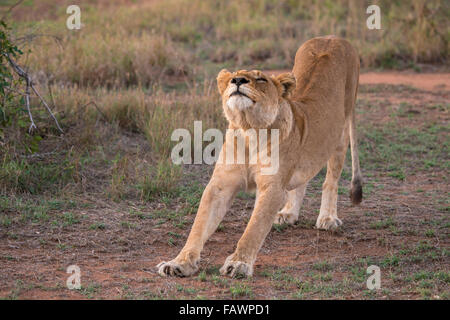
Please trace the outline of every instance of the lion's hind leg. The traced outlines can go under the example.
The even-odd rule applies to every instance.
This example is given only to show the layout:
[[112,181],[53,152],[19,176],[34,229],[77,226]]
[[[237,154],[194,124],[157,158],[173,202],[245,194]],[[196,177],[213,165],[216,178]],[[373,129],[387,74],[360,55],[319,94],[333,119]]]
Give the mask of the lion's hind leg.
[[302,204],[306,189],[306,184],[299,187],[288,192],[287,200],[284,206],[281,211],[279,211],[275,217],[274,224],[285,224],[285,223],[293,225],[298,219],[299,215],[299,211]]
[[322,191],[322,195],[320,211],[316,224],[316,228],[326,230],[338,228],[342,223],[337,215],[338,184],[345,160],[346,152],[348,148],[349,138],[349,131],[347,126],[340,144],[337,148],[335,152],[328,161],[326,178],[323,184]]

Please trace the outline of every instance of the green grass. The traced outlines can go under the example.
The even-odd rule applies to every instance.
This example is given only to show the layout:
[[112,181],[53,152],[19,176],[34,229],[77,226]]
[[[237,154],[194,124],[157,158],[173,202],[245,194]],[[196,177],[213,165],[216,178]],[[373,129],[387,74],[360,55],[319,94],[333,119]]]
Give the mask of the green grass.
[[35,163],[27,160],[15,160],[3,159],[0,164],[0,190],[8,190],[22,193],[39,194],[49,190],[53,190],[56,192],[61,188],[71,182],[74,182],[75,169],[73,161],[67,159],[62,162]]
[[63,216],[62,221],[63,219],[63,226],[70,226],[74,224],[76,224],[80,222],[80,218],[75,214],[71,212],[67,212],[69,213],[64,213]]
[[281,224],[274,224],[273,223],[272,228],[275,232],[280,233],[284,232],[289,226],[289,224],[285,223]]
[[325,273],[323,273],[315,274],[313,275],[313,279],[319,281],[324,282],[328,282],[332,280],[332,274],[329,272]]
[[87,299],[94,299],[96,294],[98,294],[99,290],[101,287],[101,285],[97,283],[91,282],[93,283],[90,283],[86,286],[81,285],[81,288],[76,290],[79,292],[83,295],[86,296]]
[[304,299],[306,294],[311,293],[313,290],[314,292],[314,286],[309,282],[302,282],[298,284],[298,290],[293,294],[293,298],[296,299]]
[[241,191],[240,190],[236,196],[236,198],[244,200],[249,200],[253,199],[253,200],[255,199],[255,195],[254,193],[250,193]]
[[393,254],[384,258],[381,262],[381,267],[385,267],[383,268],[390,267],[395,267],[399,265],[400,261],[399,257]]
[[358,265],[354,266],[351,266],[350,269],[351,274],[350,276],[352,280],[358,283],[363,283],[367,278],[366,267],[362,267]]
[[186,287],[180,284],[177,284],[176,287],[177,291],[180,292],[185,293],[191,295],[195,294],[199,291],[197,289],[193,288]]
[[435,235],[435,231],[431,229],[427,229],[425,232],[425,236],[428,237],[434,237]]
[[288,273],[289,269],[290,268],[280,268],[276,270],[275,270],[270,274],[268,274],[270,277],[272,281],[281,281],[281,282],[293,284],[298,283],[299,280],[295,277]]
[[329,271],[333,269],[332,265],[328,262],[326,261],[322,261],[320,262],[314,263],[312,267],[313,270],[321,271],[326,272],[324,271]]
[[214,284],[214,285],[218,287],[225,288],[229,286],[229,281],[225,278],[215,274],[211,276],[211,280]]
[[1,214],[0,217],[0,225],[4,227],[7,227],[11,225],[12,223],[12,219],[9,217],[3,214]]
[[89,227],[90,230],[104,230],[106,229],[106,225],[103,223],[96,222],[96,223],[91,224]]
[[245,297],[251,298],[253,295],[252,289],[246,284],[244,283],[239,283],[239,282],[235,284],[230,286],[230,288],[229,288],[231,296],[233,299]]
[[36,223],[47,223],[52,218],[60,222],[64,226],[68,226],[79,222],[79,217],[71,212],[60,212],[62,211],[76,208],[76,203],[72,200],[50,199],[40,198],[33,200],[20,197],[7,197],[0,195],[0,211],[5,213],[0,214],[0,223],[6,227],[18,223],[25,223],[29,222]]
[[169,161],[161,161],[156,167],[151,169],[149,173],[143,179],[139,187],[141,190],[141,196],[143,200],[149,201],[164,194],[174,194],[177,188],[177,183],[181,176],[182,171],[181,167],[173,164]]
[[151,215],[145,213],[139,210],[131,209],[129,210],[130,216],[134,217],[138,217],[140,219],[144,219],[151,218]]
[[396,224],[392,217],[390,217],[385,220],[382,220],[374,222],[370,224],[370,228],[375,229],[385,229],[390,227],[394,227]]
[[360,155],[361,161],[367,169],[384,170],[386,174],[399,180],[404,180],[409,172],[409,168],[414,168],[414,172],[421,171],[433,170],[437,168],[446,169],[448,161],[446,155],[450,152],[448,140],[443,143],[434,132],[433,127],[426,128],[421,130],[415,128],[401,127],[393,123],[389,123],[383,126],[375,127],[370,125],[359,128],[362,135],[360,142]]
[[206,271],[202,270],[204,271],[202,271],[198,274],[197,279],[202,282],[208,281],[207,280],[207,275]]
[[450,273],[448,272],[438,272],[422,271],[418,271],[420,272],[416,272],[413,276],[414,281],[425,280],[436,280],[441,281],[445,283],[450,283]]
[[137,228],[137,225],[134,223],[133,223],[126,221],[122,221],[120,224],[123,228],[128,229],[133,229]]
[[196,213],[204,190],[204,186],[194,180],[190,183],[179,187],[176,194],[186,205],[185,213],[187,214]]

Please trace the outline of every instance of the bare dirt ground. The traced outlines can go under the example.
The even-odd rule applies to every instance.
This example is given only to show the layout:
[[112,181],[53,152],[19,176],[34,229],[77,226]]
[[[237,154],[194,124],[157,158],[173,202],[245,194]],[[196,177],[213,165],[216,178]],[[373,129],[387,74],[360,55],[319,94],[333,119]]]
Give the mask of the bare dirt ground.
[[[360,74],[360,85],[366,85],[387,84],[394,85],[404,85],[428,91],[448,91],[450,88],[450,73],[416,73],[410,70],[401,72],[396,71],[372,72],[365,72]],[[267,72],[276,75],[284,72],[288,72],[291,70],[284,69],[282,70],[271,70]]]
[[407,85],[416,88],[424,90],[434,91],[438,91],[442,90],[447,91],[449,90],[450,80],[450,74],[441,74],[437,73],[425,74],[410,73],[388,72],[379,73],[375,72],[369,72],[361,74],[360,81],[361,84],[383,84],[383,83],[395,85]]
[[[56,203],[48,211],[49,219],[0,226],[0,297],[14,299],[228,299],[450,299],[449,238],[448,135],[450,74],[374,73],[362,74],[357,108],[360,140],[361,164],[365,179],[364,200],[360,206],[352,207],[348,197],[351,170],[349,158],[343,173],[337,211],[344,225],[336,232],[318,231],[313,227],[318,214],[324,170],[309,184],[298,224],[274,228],[267,238],[259,254],[252,279],[231,279],[220,276],[218,270],[228,255],[232,253],[244,229],[253,208],[254,196],[244,193],[240,194],[217,231],[205,246],[199,274],[191,278],[162,278],[157,275],[155,265],[161,261],[173,258],[183,246],[195,215],[195,210],[185,215],[177,214],[188,204],[197,202],[212,170],[210,166],[190,166],[184,179],[185,191],[175,199],[162,199],[148,203],[124,201],[118,203],[99,199],[94,193]],[[369,291],[366,286],[366,267],[374,264],[381,268],[381,290]],[[74,264],[80,266],[82,288],[78,290],[66,289],[67,267]],[[52,217],[64,214],[64,223],[53,223]],[[21,213],[18,208],[5,213],[11,217]]]

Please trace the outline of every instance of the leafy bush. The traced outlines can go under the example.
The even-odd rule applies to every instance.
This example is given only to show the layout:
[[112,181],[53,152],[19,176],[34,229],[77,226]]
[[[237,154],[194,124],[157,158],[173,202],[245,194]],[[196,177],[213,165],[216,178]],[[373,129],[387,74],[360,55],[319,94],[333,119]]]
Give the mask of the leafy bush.
[[22,54],[22,51],[18,49],[18,47],[11,42],[9,38],[9,30],[10,30],[4,21],[0,19],[0,102],[1,100],[0,109],[0,123],[5,123],[7,119],[6,114],[5,106],[13,100],[13,96],[8,93],[9,89],[13,86],[14,80],[12,72],[7,60],[7,56],[17,57],[17,56]]

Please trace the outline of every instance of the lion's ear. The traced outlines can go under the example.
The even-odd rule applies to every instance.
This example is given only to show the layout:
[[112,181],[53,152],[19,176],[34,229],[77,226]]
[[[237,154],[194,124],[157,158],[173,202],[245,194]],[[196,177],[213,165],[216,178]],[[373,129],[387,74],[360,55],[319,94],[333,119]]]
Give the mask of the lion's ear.
[[279,94],[283,97],[288,97],[293,90],[295,89],[296,85],[296,80],[293,74],[289,72],[278,75],[275,79],[281,84],[281,88],[282,90]]
[[222,69],[219,73],[217,77],[217,82],[219,93],[222,95],[225,90],[227,87],[228,81],[229,81],[231,77],[231,73],[227,70],[226,69]]

